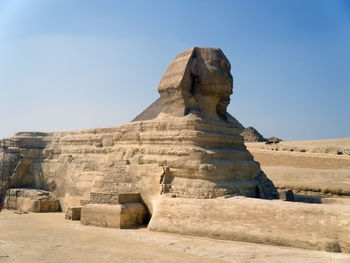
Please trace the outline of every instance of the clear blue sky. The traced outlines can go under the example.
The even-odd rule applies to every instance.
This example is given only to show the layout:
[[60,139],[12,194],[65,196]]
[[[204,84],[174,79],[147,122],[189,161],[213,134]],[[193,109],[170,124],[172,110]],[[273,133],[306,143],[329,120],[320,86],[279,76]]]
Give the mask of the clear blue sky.
[[180,52],[194,46],[207,46],[220,47],[231,62],[234,79],[234,92],[228,111],[244,125],[256,127],[264,136],[277,136],[283,139],[316,139],[350,137],[350,0],[340,1],[335,0],[253,1],[194,1],[153,1],[25,0],[0,0],[0,138],[9,136],[18,131],[61,131],[118,125],[128,122],[158,97],[157,88],[160,79],[171,60]]

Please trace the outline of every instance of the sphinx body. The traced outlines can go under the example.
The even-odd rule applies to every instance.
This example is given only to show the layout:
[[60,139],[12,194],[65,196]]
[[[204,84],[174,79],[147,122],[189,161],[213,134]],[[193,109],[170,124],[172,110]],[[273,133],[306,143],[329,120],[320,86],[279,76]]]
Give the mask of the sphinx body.
[[29,187],[52,191],[60,201],[62,208],[89,203],[90,192],[139,192],[151,214],[156,200],[162,195],[168,195],[172,197],[201,198],[212,198],[228,195],[239,195],[270,199],[279,196],[274,186],[261,170],[259,165],[245,147],[237,123],[231,122],[226,111],[232,91],[232,77],[230,73],[230,63],[220,49],[210,48],[192,48],[181,53],[172,61],[161,80],[158,88],[161,104],[160,114],[154,119],[129,123],[117,127],[68,132],[46,133],[19,133],[1,143],[6,148],[7,160],[21,160],[16,169],[16,178],[12,178],[11,187]]

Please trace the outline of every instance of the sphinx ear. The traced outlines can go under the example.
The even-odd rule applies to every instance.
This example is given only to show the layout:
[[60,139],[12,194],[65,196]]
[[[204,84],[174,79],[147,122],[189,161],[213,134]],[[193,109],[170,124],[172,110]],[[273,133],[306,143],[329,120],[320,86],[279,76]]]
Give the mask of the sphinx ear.
[[191,61],[191,63],[190,70],[192,74],[198,76],[200,72],[200,68],[198,59],[197,58],[193,58]]

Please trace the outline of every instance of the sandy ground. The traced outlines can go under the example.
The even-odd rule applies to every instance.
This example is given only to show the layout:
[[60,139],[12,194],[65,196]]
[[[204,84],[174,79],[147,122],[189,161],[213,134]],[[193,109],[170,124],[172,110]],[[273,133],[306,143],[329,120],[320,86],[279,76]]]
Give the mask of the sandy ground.
[[3,210],[0,214],[0,262],[82,262],[86,263],[93,262],[203,262],[315,262],[350,262],[350,254],[340,253],[332,253],[247,243],[217,240],[149,231],[145,228],[130,230],[108,229],[81,225],[79,221],[73,221],[65,220],[62,213],[41,213],[18,214],[13,211]]

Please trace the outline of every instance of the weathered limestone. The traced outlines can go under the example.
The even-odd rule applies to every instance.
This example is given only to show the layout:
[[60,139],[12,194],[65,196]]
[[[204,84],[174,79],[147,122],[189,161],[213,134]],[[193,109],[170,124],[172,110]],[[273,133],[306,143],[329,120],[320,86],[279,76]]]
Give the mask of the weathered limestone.
[[108,192],[91,192],[90,195],[90,203],[93,204],[115,204],[128,203],[132,203],[141,202],[141,198],[139,193],[128,193]]
[[50,192],[46,191],[39,190],[33,189],[11,189],[7,191],[5,201],[5,208],[10,209],[15,209],[24,212],[56,212],[60,211],[60,205],[59,201],[54,198]]
[[210,199],[206,200],[162,197],[148,227],[152,230],[221,239],[268,244],[337,252],[350,252],[350,206],[325,205],[288,202],[277,200],[267,200],[239,197]]
[[145,224],[148,217],[148,213],[146,207],[141,202],[141,198],[139,193],[128,193],[106,192],[92,192],[90,195],[90,203],[82,208],[81,213],[81,223],[87,225],[91,225],[115,228],[130,228],[140,226]]

